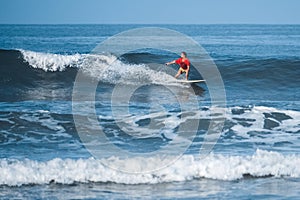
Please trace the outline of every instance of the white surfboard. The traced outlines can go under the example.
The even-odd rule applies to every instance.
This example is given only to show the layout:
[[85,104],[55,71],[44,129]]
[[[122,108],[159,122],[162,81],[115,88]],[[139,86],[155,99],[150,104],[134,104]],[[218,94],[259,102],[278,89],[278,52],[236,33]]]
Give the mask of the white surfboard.
[[176,80],[176,82],[185,83],[196,83],[205,82],[205,80]]

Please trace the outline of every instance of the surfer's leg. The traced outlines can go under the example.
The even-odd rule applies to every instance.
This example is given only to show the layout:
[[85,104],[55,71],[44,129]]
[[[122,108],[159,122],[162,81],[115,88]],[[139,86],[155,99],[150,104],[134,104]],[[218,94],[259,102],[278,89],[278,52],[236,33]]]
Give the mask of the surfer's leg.
[[188,80],[189,74],[190,73],[185,72],[186,80]]
[[175,74],[175,78],[178,78],[181,74],[182,73],[180,69],[179,69],[176,75]]

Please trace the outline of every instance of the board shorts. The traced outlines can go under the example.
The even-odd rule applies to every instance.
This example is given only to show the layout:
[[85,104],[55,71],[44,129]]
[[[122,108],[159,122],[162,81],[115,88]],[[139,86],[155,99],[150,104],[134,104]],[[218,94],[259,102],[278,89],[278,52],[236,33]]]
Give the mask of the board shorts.
[[187,69],[184,69],[180,68],[179,71],[180,69],[180,74],[185,73],[187,73]]

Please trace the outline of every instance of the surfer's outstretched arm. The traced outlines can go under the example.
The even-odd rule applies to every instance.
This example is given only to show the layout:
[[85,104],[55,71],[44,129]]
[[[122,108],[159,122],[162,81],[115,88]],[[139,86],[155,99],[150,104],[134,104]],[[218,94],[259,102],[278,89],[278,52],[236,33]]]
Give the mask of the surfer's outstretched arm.
[[173,61],[165,63],[166,65],[175,64],[176,62],[176,60],[173,60]]

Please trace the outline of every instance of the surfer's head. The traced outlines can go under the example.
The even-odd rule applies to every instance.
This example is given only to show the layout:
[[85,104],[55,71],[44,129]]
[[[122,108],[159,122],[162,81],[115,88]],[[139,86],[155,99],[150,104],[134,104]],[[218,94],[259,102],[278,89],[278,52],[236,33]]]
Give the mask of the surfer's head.
[[181,56],[182,58],[186,58],[187,57],[187,53],[183,51],[182,53],[181,51]]

